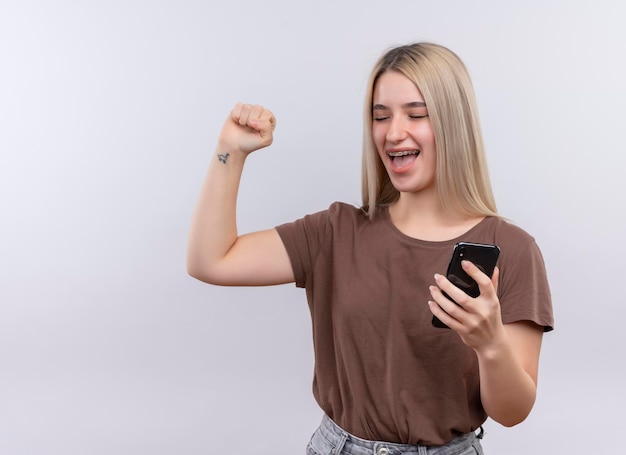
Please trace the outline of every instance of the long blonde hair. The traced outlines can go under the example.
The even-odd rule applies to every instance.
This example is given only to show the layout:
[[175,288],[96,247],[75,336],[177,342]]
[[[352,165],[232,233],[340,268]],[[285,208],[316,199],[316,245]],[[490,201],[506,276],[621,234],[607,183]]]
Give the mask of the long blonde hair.
[[437,193],[443,206],[470,215],[498,216],[495,202],[489,178],[473,87],[465,65],[455,53],[440,45],[429,43],[416,43],[391,49],[381,56],[372,71],[369,81],[365,99],[362,168],[362,207],[373,219],[377,206],[390,204],[399,198],[399,193],[393,186],[375,147],[372,136],[372,109],[374,89],[379,77],[387,71],[397,71],[412,81],[420,91],[426,103],[434,135],[437,155],[436,178]]

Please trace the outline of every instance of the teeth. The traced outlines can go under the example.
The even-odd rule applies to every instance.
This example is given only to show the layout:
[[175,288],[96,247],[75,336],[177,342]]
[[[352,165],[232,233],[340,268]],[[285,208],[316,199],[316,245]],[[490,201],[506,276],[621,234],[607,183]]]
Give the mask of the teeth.
[[419,154],[419,150],[411,150],[413,151],[409,151],[391,152],[387,154],[391,157],[398,157],[410,155],[415,154]]

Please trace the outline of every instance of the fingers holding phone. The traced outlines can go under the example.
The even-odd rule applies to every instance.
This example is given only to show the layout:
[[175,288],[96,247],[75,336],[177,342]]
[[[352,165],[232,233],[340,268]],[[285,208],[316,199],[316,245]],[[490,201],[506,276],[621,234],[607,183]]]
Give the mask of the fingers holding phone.
[[447,322],[454,324],[467,320],[466,312],[475,310],[474,299],[480,296],[495,302],[500,310],[495,291],[498,277],[496,267],[500,250],[496,245],[464,242],[460,242],[455,245],[448,267],[446,277],[436,275],[436,286],[432,287],[431,291],[435,304],[430,306],[433,313],[433,326],[440,328],[449,328]]
[[433,316],[432,323],[434,327],[447,329],[452,328],[457,329],[458,324],[465,324],[474,308],[473,298],[467,292],[468,288],[467,284],[461,283],[455,275],[444,276],[439,274],[434,274],[435,284],[429,287],[432,299],[429,303]]
[[434,318],[432,322],[435,327],[450,328],[454,329],[466,344],[475,349],[483,348],[494,342],[502,332],[503,325],[501,319],[500,305],[497,295],[499,271],[496,265],[499,254],[499,247],[492,245],[460,243],[455,246],[446,276],[435,275],[435,286],[431,286],[430,290],[433,300],[428,302]]
[[475,264],[468,260],[462,262],[463,270],[478,284],[479,290],[479,295],[484,295],[488,293],[492,293],[497,294],[499,272],[499,268],[495,265],[492,270],[489,266],[492,274],[488,275],[484,268]]

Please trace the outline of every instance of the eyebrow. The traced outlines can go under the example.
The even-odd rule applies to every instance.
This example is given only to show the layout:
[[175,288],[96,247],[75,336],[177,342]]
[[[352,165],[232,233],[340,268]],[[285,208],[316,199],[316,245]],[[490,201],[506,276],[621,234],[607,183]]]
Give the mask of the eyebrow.
[[[404,108],[417,108],[426,107],[426,103],[417,101],[412,102],[406,103],[401,106]],[[377,104],[373,106],[373,110],[386,110],[389,108],[381,104]]]

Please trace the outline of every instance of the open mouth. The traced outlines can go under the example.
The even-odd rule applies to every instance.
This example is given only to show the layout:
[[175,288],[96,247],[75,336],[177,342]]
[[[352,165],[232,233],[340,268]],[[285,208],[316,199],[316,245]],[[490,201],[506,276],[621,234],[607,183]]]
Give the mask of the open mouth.
[[390,152],[386,154],[390,157],[390,158],[394,166],[399,168],[403,168],[409,165],[418,157],[421,152],[420,150],[407,150],[405,151]]

